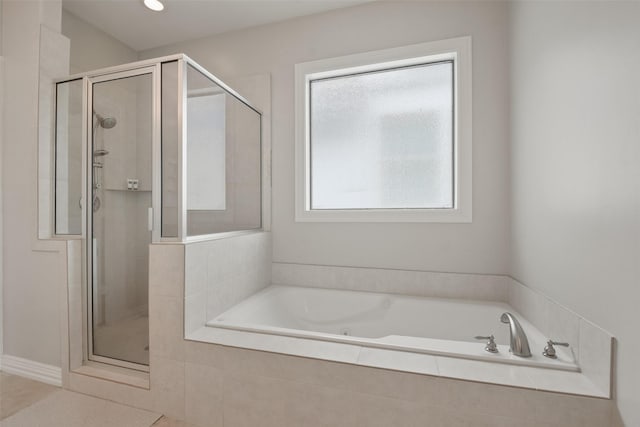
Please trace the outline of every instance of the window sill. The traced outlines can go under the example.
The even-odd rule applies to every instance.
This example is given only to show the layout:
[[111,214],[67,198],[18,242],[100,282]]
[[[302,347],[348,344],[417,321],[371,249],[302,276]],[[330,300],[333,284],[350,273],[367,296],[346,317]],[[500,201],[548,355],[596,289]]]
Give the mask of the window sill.
[[471,210],[455,209],[372,209],[350,210],[309,210],[299,209],[296,213],[295,222],[373,222],[406,223],[472,223],[472,218]]

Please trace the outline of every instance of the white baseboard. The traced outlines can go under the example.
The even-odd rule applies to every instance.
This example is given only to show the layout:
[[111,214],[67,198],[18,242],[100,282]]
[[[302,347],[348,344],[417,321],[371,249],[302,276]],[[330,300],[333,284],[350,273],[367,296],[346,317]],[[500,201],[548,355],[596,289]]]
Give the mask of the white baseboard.
[[56,386],[62,387],[62,371],[60,367],[53,366],[14,356],[6,355],[2,355],[0,362],[1,371],[5,373],[17,375]]

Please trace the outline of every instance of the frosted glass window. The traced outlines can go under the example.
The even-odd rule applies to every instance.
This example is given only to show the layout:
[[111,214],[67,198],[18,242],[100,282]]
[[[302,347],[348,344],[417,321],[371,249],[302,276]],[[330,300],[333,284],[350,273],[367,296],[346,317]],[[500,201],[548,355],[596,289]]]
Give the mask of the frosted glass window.
[[454,207],[454,70],[453,61],[439,62],[311,80],[309,84],[310,152],[310,206],[312,210],[363,209],[449,209]]

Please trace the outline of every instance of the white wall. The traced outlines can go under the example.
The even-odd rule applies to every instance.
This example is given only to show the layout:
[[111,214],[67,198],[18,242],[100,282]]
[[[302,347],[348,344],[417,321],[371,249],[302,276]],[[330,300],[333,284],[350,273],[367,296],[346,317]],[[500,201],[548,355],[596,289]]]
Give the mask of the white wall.
[[[4,57],[4,76],[2,146],[2,257],[3,263],[2,280],[3,354],[19,357],[54,366],[61,365],[61,345],[60,322],[66,320],[61,314],[60,300],[66,277],[66,256],[64,243],[38,240],[38,133],[47,130],[38,128],[39,78],[43,56],[47,66],[55,62],[50,56],[59,52],[40,52],[40,41],[41,24],[53,35],[61,31],[61,2],[54,0],[41,1],[2,1],[2,53]],[[76,71],[114,65],[137,59],[137,54],[122,48],[117,55],[110,50],[95,51],[95,56],[91,56],[89,30],[82,32],[76,27],[69,33],[74,37],[76,49],[81,39],[85,50],[76,50]],[[96,44],[103,47],[113,41],[98,42]],[[48,45],[61,45],[56,40]]]
[[[268,72],[272,75],[273,200],[273,257],[279,262],[359,266],[484,273],[507,273],[509,229],[508,198],[508,115],[507,7],[505,3],[479,2],[376,2],[364,5],[141,52],[141,57],[148,58],[180,52],[186,53],[222,79]],[[473,36],[474,166],[474,219],[472,224],[348,224],[294,223],[294,63],[465,35]]]
[[617,336],[617,403],[625,424],[631,426],[640,425],[640,384],[638,318],[640,263],[640,88],[638,81],[640,74],[640,3],[634,2],[513,2],[511,10],[512,195],[512,274],[517,280],[548,295]]
[[4,112],[2,157],[3,239],[3,322],[4,326],[3,347],[4,354],[24,358],[51,365],[59,366],[61,357],[60,312],[59,302],[66,272],[64,258],[65,245],[37,240],[38,208],[38,97],[40,68],[40,35],[41,25],[48,27],[49,31],[59,31],[60,13],[60,1],[35,2],[4,1],[2,5],[2,49],[5,60]]
[[137,52],[121,42],[63,9],[62,14],[62,33],[71,40],[71,59],[70,70],[71,74],[98,69],[135,61],[139,58]]
[[[2,187],[2,167],[3,135],[2,131],[3,127],[4,95],[4,67],[3,44],[2,18],[3,14],[3,0],[0,0],[0,190]],[[3,304],[3,271],[2,266],[3,264],[2,249],[3,234],[2,233],[2,197],[0,197],[0,359],[3,353],[3,312],[2,308]],[[0,369],[2,364],[0,360]]]

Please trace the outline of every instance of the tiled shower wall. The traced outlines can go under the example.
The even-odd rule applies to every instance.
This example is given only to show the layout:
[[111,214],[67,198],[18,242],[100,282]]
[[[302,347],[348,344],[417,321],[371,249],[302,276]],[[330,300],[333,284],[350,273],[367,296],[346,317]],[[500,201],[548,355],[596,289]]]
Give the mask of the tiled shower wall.
[[[96,292],[93,313],[97,325],[111,324],[135,316],[146,315],[148,306],[148,247],[151,242],[151,233],[148,229],[148,209],[151,205],[151,114],[149,101],[151,86],[148,80],[142,82],[137,78],[98,83],[107,87],[94,87],[93,111],[103,117],[115,118],[117,122],[113,128],[105,129],[97,124],[97,118],[93,116],[93,150],[105,149],[109,154],[93,158],[94,163],[102,165],[102,168],[94,168],[94,181],[101,185],[95,194],[100,201],[99,208],[93,212],[93,233],[95,248]],[[137,191],[127,189],[127,179],[138,179],[139,187]],[[80,156],[77,152],[78,158],[75,167],[80,168]],[[78,208],[78,200],[72,200],[74,207]],[[80,134],[80,128],[70,134]],[[74,124],[81,124],[79,119]]]

